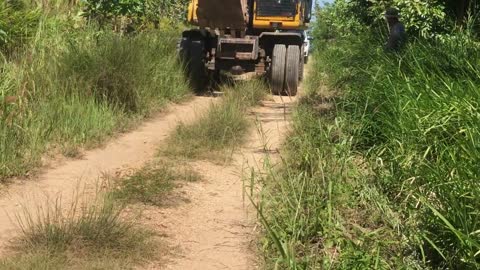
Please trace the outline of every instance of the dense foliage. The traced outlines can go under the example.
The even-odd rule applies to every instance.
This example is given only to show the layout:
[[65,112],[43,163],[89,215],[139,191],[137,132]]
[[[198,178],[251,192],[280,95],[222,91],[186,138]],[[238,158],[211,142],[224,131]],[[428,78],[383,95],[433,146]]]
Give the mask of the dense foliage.
[[363,29],[369,27],[381,25],[385,25],[383,14],[388,7],[395,7],[399,9],[401,13],[402,19],[411,33],[418,34],[423,37],[429,37],[436,36],[447,33],[456,26],[464,26],[466,22],[471,22],[470,27],[476,27],[476,15],[480,9],[480,5],[473,1],[463,0],[459,1],[447,0],[428,0],[424,1],[408,0],[336,0],[334,5],[327,8],[329,12],[320,12],[319,16],[327,16],[327,24],[335,27],[337,31],[341,31],[345,34],[358,31],[359,28]]
[[[40,21],[56,14],[69,16],[64,22],[77,25],[86,23],[81,20],[81,17],[85,17],[88,22],[98,24],[104,28],[111,27],[118,32],[130,32],[134,31],[138,32],[142,30],[154,28],[159,28],[162,21],[167,21],[175,24],[184,20],[187,6],[188,0],[175,1],[171,0],[86,0],[82,1],[74,0],[39,1],[9,0],[0,0],[0,51],[9,51],[17,49],[27,43],[37,31]],[[168,22],[162,25],[168,25]]]
[[16,0],[12,1],[0,0],[0,50],[11,50],[20,46],[28,42],[29,40],[34,34],[40,18],[40,12],[36,9],[29,9],[21,2]]
[[412,44],[401,59],[384,54],[382,50],[366,49],[367,44],[376,44],[380,47],[382,43],[370,38],[338,41],[336,49],[329,49],[324,55],[333,63],[323,66],[330,76],[330,81],[345,90],[345,95],[339,104],[357,128],[349,131],[355,136],[354,149],[363,153],[373,162],[378,185],[403,214],[405,218],[402,229],[413,245],[418,245],[424,259],[436,267],[452,268],[457,265],[470,269],[478,267],[478,252],[480,248],[479,228],[480,188],[476,180],[479,176],[478,165],[480,154],[477,147],[480,136],[477,102],[480,102],[477,57],[469,58],[473,55],[479,55],[478,51],[465,51],[462,44],[448,45],[438,43],[433,46],[420,43]]
[[[318,61],[322,62],[313,73],[327,74],[320,82],[340,91],[341,95],[336,101],[337,115],[345,118],[348,123],[341,131],[351,136],[351,150],[370,161],[375,186],[401,218],[397,228],[400,237],[404,237],[409,244],[399,256],[413,255],[423,267],[438,269],[478,269],[480,265],[480,186],[477,180],[480,176],[479,164],[480,122],[478,107],[480,96],[478,90],[480,86],[480,49],[477,44],[475,22],[477,8],[474,1],[467,5],[461,1],[357,1],[337,0],[335,4],[319,11],[315,32],[317,37]],[[382,48],[388,31],[382,17],[385,8],[391,5],[399,7],[410,33],[410,43],[405,50],[397,53],[386,53]],[[395,238],[385,237],[383,241],[388,242]],[[394,264],[386,264],[391,268],[399,268]],[[358,245],[357,250],[366,251]],[[379,199],[376,204],[384,203]]]

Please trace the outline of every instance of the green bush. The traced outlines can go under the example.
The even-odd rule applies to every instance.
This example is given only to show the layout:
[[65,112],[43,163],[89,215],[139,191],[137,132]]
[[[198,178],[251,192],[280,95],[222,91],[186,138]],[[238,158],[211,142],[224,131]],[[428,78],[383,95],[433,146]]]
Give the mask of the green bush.
[[[167,18],[171,21],[178,23],[183,21],[186,17],[186,8],[189,1],[185,0],[178,1],[176,0],[127,0],[122,1],[100,0],[86,0],[83,5],[83,15],[91,21],[95,21],[102,26],[109,24],[113,24],[116,29],[121,31],[128,32],[138,29],[143,29],[152,25],[157,28],[161,20]],[[124,29],[117,29],[119,28],[126,28]]]
[[[104,34],[100,37],[88,40],[80,39],[69,41],[68,50],[59,60],[60,64],[60,76],[71,80],[83,86],[86,91],[80,91],[80,94],[94,96],[98,102],[105,102],[128,113],[144,113],[157,103],[161,103],[166,99],[177,100],[185,93],[184,84],[178,82],[182,80],[182,75],[177,73],[179,70],[172,50],[176,43],[176,33],[163,32],[157,33],[141,33],[128,39],[114,34]],[[73,88],[68,90],[79,91]]]
[[384,14],[387,8],[392,7],[398,8],[401,14],[401,20],[405,25],[409,33],[415,36],[419,36],[425,38],[441,38],[446,35],[451,36],[452,29],[454,29],[458,26],[464,27],[468,25],[478,30],[477,16],[480,5],[470,1],[462,0],[426,0],[422,1],[414,0],[336,0],[333,5],[330,5],[317,11],[317,17],[321,19],[317,21],[316,27],[327,25],[334,28],[336,33],[342,35],[357,34],[361,34],[360,30],[368,28],[377,27],[385,28],[386,24]]

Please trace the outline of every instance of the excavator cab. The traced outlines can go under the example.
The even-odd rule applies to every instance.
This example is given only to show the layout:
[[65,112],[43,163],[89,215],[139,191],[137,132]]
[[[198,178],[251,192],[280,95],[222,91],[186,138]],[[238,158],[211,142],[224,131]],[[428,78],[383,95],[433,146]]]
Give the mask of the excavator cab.
[[296,95],[299,82],[303,77],[304,61],[304,33],[310,20],[313,0],[191,0],[188,12],[188,22],[198,27],[183,32],[179,48],[180,54],[186,66],[187,74],[195,88],[202,88],[209,78],[221,72],[235,76],[248,74],[267,75],[271,83],[272,93],[281,94]]

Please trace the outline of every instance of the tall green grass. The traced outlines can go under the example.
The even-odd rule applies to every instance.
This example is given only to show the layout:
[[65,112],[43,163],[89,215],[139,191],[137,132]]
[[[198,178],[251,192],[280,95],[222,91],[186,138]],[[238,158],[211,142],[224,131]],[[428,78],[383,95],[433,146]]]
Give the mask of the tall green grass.
[[61,152],[65,154],[74,153],[77,147],[95,145],[114,133],[128,128],[135,119],[142,118],[161,108],[169,101],[178,101],[190,92],[183,77],[181,68],[176,61],[175,49],[177,34],[176,30],[151,31],[128,37],[106,32],[101,32],[89,27],[77,29],[62,19],[55,17],[45,17],[40,23],[34,40],[29,47],[9,60],[2,59],[0,66],[0,179],[24,174],[40,163],[41,157],[47,151]]
[[478,89],[480,84],[479,69],[480,50],[471,43],[465,43],[461,34],[446,42],[415,41],[404,51],[398,54],[386,54],[381,49],[381,42],[367,34],[361,37],[341,38],[320,51],[321,71],[327,74],[329,86],[341,89],[344,94],[338,105],[352,122],[348,132],[352,137],[352,147],[370,161],[375,174],[376,185],[403,216],[403,230],[412,247],[409,252],[414,252],[421,261],[435,268],[474,269],[480,267],[480,238],[479,231],[480,187],[478,183],[480,154],[478,146],[480,138],[480,121],[478,109],[480,98]]
[[261,188],[259,193],[252,196],[260,213],[260,219],[264,226],[265,233],[260,245],[265,259],[265,269],[399,269],[416,266],[414,260],[402,254],[404,248],[408,247],[408,243],[402,241],[402,235],[397,232],[401,221],[399,214],[374,184],[373,172],[365,166],[365,160],[355,152],[352,146],[352,137],[346,132],[352,124],[345,116],[339,114],[335,107],[338,94],[333,91],[327,91],[320,83],[325,79],[319,69],[321,61],[315,61],[306,83],[308,92],[300,101],[293,115],[293,131],[285,142],[281,168],[267,166],[267,174],[254,175],[254,180]]
[[400,54],[385,54],[381,42],[369,32],[325,42],[318,40],[315,61],[306,84],[309,93],[299,104],[294,115],[294,130],[287,141],[283,169],[271,171],[258,181],[262,186],[257,205],[266,231],[262,247],[265,252],[267,268],[292,269],[478,269],[480,265],[480,211],[479,158],[480,120],[478,111],[479,97],[479,49],[460,34],[445,42],[414,41]]
[[0,0],[0,55],[5,52],[12,52],[28,43],[34,35],[40,19],[40,11],[36,9],[28,9],[23,1],[17,0],[10,1],[4,0]]

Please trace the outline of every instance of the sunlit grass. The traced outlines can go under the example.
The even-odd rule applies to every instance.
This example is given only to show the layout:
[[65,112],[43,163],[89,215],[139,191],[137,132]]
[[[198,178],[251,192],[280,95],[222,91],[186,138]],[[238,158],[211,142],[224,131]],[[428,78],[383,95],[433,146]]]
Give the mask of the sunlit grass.
[[0,260],[0,269],[124,269],[131,268],[155,257],[154,251],[157,244],[152,238],[153,234],[127,218],[123,213],[124,208],[121,204],[117,204],[113,198],[99,193],[98,198],[91,198],[91,194],[80,194],[70,203],[65,203],[60,198],[40,204],[35,209],[26,209],[17,215],[17,219],[21,234],[13,243],[10,256]]
[[126,203],[134,203],[139,202],[159,206],[164,204],[168,197],[168,193],[174,189],[178,185],[178,181],[194,182],[202,178],[200,175],[187,165],[174,164],[170,162],[160,161],[155,161],[134,173],[133,175],[119,179],[116,181],[114,189],[112,191],[112,197]]
[[202,158],[211,159],[219,161],[223,160],[237,148],[244,140],[250,124],[247,115],[247,109],[252,106],[256,105],[266,95],[267,91],[266,85],[262,81],[252,80],[254,81],[239,82],[232,87],[226,85],[222,90],[224,93],[223,100],[218,103],[212,104],[208,111],[203,114],[192,124],[180,124],[170,138],[167,148],[163,151],[171,156],[191,158]]
[[[429,267],[444,269],[475,269],[479,268],[480,234],[480,187],[476,181],[480,174],[479,167],[480,119],[477,106],[480,102],[479,49],[454,40],[443,43],[430,44],[423,41],[416,41],[400,54],[385,54],[381,48],[381,42],[366,33],[360,36],[339,38],[333,42],[319,43],[314,66],[306,83],[310,95],[297,107],[293,134],[286,143],[287,152],[284,167],[280,172],[270,172],[270,176],[261,181],[263,189],[259,207],[265,217],[264,222],[267,229],[264,247],[268,264],[290,269],[422,269]],[[325,88],[334,93],[325,93]]]

